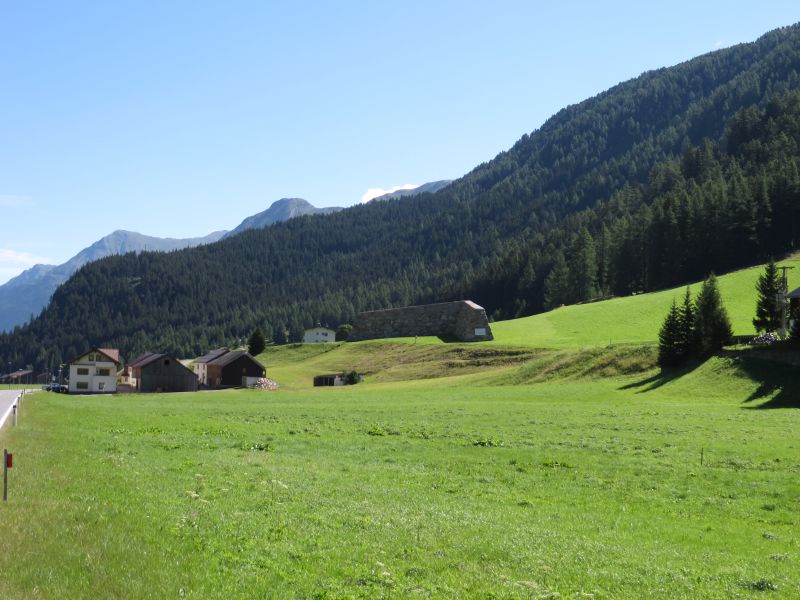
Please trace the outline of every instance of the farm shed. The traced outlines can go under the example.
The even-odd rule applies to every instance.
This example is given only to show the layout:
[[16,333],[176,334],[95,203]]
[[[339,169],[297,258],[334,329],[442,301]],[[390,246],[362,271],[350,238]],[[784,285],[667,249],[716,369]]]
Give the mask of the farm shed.
[[34,378],[34,372],[31,370],[20,370],[12,372],[4,376],[4,380],[8,383],[13,384],[29,384]]
[[206,363],[207,383],[208,387],[232,387],[247,386],[250,379],[266,377],[265,367],[246,351],[229,351]]
[[146,353],[130,364],[130,384],[137,392],[190,392],[197,391],[198,385],[197,375],[190,369],[186,367],[178,360],[171,356],[166,354]]
[[314,376],[313,383],[314,387],[335,386],[342,386],[346,385],[345,374],[343,373],[337,373],[333,374],[325,374]]

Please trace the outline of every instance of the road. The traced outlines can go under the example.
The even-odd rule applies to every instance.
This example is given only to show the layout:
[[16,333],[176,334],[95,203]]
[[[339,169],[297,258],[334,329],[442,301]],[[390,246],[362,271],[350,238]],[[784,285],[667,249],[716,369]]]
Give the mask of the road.
[[8,414],[7,418],[10,426],[11,419],[10,408],[17,397],[21,392],[21,390],[0,390],[0,426],[1,428],[5,416]]

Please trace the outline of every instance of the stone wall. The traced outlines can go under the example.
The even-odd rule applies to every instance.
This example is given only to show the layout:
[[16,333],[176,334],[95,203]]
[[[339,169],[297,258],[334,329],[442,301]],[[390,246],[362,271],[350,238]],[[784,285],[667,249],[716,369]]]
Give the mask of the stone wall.
[[467,342],[492,340],[493,336],[484,309],[471,301],[457,301],[443,303],[364,312],[357,315],[348,340],[355,341],[384,338],[424,336],[438,336],[448,339]]

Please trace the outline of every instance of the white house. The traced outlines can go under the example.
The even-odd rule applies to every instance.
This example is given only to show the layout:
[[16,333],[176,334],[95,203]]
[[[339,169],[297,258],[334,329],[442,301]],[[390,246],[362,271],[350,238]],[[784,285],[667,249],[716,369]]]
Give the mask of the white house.
[[334,330],[318,326],[304,331],[303,343],[310,343],[335,342],[335,332]]
[[69,393],[113,393],[117,392],[116,383],[117,368],[120,363],[119,350],[115,349],[94,348],[70,361],[69,366]]

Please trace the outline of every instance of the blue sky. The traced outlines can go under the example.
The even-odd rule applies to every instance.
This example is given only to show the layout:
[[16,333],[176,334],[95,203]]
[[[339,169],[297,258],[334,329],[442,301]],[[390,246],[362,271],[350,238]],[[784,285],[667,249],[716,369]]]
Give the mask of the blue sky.
[[0,240],[0,283],[36,262],[60,263],[116,228],[165,237],[192,237],[231,227],[282,197],[303,197],[318,206],[353,205],[369,190],[458,177],[507,148],[559,110],[651,69],[672,65],[718,48],[753,40],[769,30],[800,20],[797,1],[644,3],[636,2],[427,1],[379,2],[145,1],[79,2],[0,0],[0,205],[5,223]]

